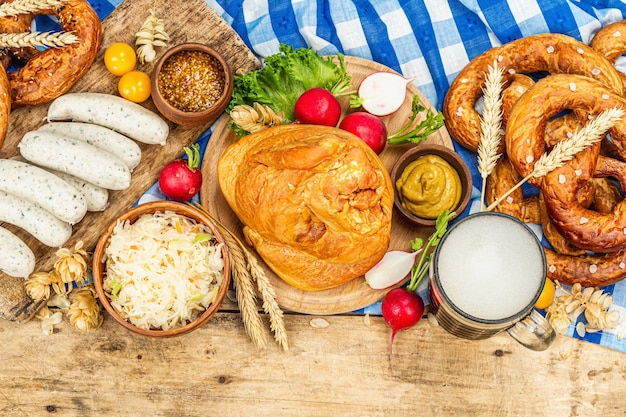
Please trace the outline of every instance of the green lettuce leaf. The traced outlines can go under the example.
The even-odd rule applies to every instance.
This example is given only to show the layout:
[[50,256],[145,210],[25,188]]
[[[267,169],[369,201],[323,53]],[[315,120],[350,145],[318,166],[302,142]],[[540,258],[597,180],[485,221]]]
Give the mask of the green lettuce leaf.
[[[293,110],[296,101],[302,93],[312,88],[319,87],[327,89],[337,96],[351,87],[350,76],[346,73],[342,54],[337,55],[338,64],[333,61],[333,57],[324,57],[310,48],[299,48],[295,49],[287,45],[280,44],[279,53],[266,57],[263,68],[248,73],[235,76],[232,98],[226,110],[229,114],[236,105],[247,105],[252,106],[254,102],[267,105],[276,112],[283,111],[285,116],[285,123],[296,121]],[[239,135],[247,133],[238,131]]]

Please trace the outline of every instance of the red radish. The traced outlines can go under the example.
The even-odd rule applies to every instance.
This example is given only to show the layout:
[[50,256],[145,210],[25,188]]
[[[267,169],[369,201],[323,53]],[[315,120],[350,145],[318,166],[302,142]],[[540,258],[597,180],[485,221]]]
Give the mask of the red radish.
[[351,107],[357,107],[360,105],[366,111],[374,115],[381,116],[386,116],[398,110],[404,102],[406,96],[407,86],[413,79],[408,79],[398,74],[387,72],[376,72],[366,77],[359,86],[357,98],[353,96],[350,102]]
[[376,154],[380,154],[383,150],[386,144],[387,138],[387,130],[385,125],[379,117],[366,112],[354,112],[343,118],[339,125],[340,128],[350,132],[361,138],[364,142],[368,144]]
[[392,330],[389,352],[390,356],[392,355],[393,342],[397,332],[405,330],[413,326],[419,322],[424,312],[424,302],[418,294],[405,288],[395,288],[387,293],[382,302],[381,307],[383,317]]
[[335,127],[337,124],[341,115],[341,107],[339,102],[335,96],[329,91],[323,88],[313,88],[304,92],[297,100],[294,106],[294,115],[300,123],[322,125]]
[[161,191],[168,197],[174,200],[182,201],[186,201],[192,198],[200,189],[202,182],[202,176],[201,171],[198,166],[200,161],[199,148],[199,144],[195,144],[190,147],[184,147],[187,159],[181,158],[167,164],[162,170],[159,175],[158,181]]

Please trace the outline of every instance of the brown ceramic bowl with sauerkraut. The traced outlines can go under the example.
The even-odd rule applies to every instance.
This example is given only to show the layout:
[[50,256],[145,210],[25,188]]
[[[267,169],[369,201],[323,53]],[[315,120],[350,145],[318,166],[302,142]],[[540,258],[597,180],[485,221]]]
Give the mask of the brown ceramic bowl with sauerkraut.
[[186,334],[202,326],[217,312],[227,293],[230,281],[230,261],[228,249],[221,234],[211,219],[199,210],[189,205],[171,201],[156,201],[139,205],[125,212],[112,222],[98,240],[93,257],[93,274],[94,284],[100,301],[109,314],[119,323],[127,329],[138,334],[153,337],[171,337]]

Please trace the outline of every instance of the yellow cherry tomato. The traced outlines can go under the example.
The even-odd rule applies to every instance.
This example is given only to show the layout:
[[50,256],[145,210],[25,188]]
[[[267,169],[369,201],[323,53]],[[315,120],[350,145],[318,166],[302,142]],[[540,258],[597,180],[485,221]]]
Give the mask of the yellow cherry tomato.
[[137,103],[141,103],[150,97],[151,91],[151,82],[150,78],[146,73],[139,71],[132,71],[125,74],[119,79],[118,86],[118,90],[121,96],[126,99]]
[[555,286],[552,280],[546,279],[542,292],[540,296],[535,304],[535,308],[541,309],[545,309],[549,307],[552,303],[554,299],[555,295]]
[[105,51],[104,58],[105,66],[109,72],[117,76],[121,76],[133,70],[135,67],[137,59],[135,51],[131,45],[119,42],[111,44]]

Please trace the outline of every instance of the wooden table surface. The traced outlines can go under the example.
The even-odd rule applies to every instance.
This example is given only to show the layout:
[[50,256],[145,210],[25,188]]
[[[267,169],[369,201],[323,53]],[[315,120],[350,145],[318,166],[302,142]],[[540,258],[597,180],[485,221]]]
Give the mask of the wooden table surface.
[[212,320],[196,332],[173,339],[152,339],[132,334],[105,315],[104,327],[81,334],[64,321],[53,335],[44,335],[37,320],[21,324],[0,320],[0,339],[3,345],[0,372],[0,416],[256,416],[461,416],[626,416],[625,380],[626,376],[626,354],[562,336],[545,352],[530,352],[504,334],[484,341],[469,341],[451,336],[424,318],[415,328],[397,334],[391,361],[388,355],[390,330],[381,317],[354,315],[323,316],[330,325],[324,329],[310,326],[311,315],[286,314],[290,348],[284,352],[270,340],[266,349],[258,350],[245,334],[240,314],[235,309],[223,308]]
[[[388,355],[390,330],[381,318],[356,315],[323,316],[330,326],[316,329],[309,324],[313,316],[287,313],[285,320],[291,348],[285,352],[271,342],[265,350],[256,349],[245,333],[240,315],[233,303],[227,303],[212,320],[196,332],[178,338],[162,340],[141,337],[130,333],[105,315],[103,328],[81,334],[64,321],[53,335],[44,335],[38,320],[19,322],[0,319],[1,360],[0,373],[0,416],[7,416],[227,416],[420,416],[626,416],[626,397],[623,392],[626,378],[626,355],[599,346],[562,337],[546,352],[531,352],[503,334],[485,341],[471,342],[451,336],[425,319],[414,328],[397,335],[392,360]],[[143,15],[131,11],[153,1],[125,1],[105,23],[105,43],[124,39],[120,33],[130,14],[138,25]],[[169,13],[168,18],[191,20],[174,28],[178,41],[195,40],[207,35],[207,27],[190,21],[198,18],[196,13]],[[159,1],[160,7],[201,7],[200,0],[194,0],[196,4],[181,0],[173,2]]]

